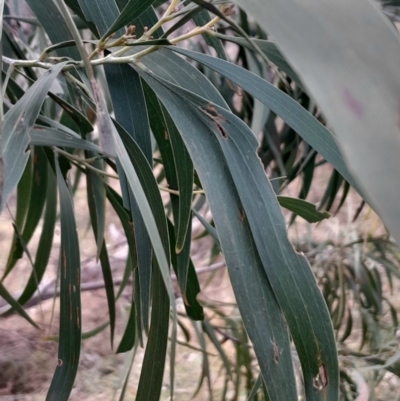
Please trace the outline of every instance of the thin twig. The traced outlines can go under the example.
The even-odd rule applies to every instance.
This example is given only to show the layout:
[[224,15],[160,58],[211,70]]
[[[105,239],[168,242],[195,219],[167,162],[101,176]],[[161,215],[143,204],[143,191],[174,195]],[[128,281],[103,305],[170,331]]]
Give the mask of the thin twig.
[[[43,301],[57,297],[60,295],[60,291],[58,288],[56,292],[51,288],[52,283],[48,284],[41,290],[40,295],[36,294],[26,303],[22,306],[26,309],[36,306]],[[105,287],[104,281],[97,281],[93,282],[87,282],[81,284],[81,292],[90,291],[94,291]],[[196,274],[203,274],[218,270],[226,266],[225,262],[219,262],[212,265],[196,269]],[[8,304],[4,300],[0,299],[0,313],[4,313],[3,309],[8,308]],[[121,284],[123,279],[122,277],[117,277],[113,279],[114,286],[117,286]],[[172,279],[176,282],[176,276],[172,274]],[[13,298],[17,299],[20,297],[16,296]]]

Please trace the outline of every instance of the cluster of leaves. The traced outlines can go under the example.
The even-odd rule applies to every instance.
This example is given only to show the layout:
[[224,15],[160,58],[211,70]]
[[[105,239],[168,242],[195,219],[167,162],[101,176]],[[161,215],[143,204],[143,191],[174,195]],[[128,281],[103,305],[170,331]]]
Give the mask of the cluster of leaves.
[[[346,315],[343,267],[333,275],[328,270],[323,285],[325,301],[305,256],[296,253],[287,237],[281,206],[314,223],[330,216],[306,201],[316,168],[326,162],[334,167],[320,209],[330,211],[341,187],[340,209],[351,186],[380,209],[395,236],[398,230],[389,217],[394,207],[389,201],[379,203],[376,194],[386,186],[386,180],[370,189],[369,184],[377,176],[364,169],[356,180],[347,167],[334,135],[326,128],[324,119],[305,88],[309,87],[341,139],[354,127],[355,137],[371,122],[358,122],[366,111],[356,82],[338,94],[346,109],[344,113],[321,82],[321,69],[308,54],[301,55],[288,38],[291,34],[277,26],[284,8],[271,1],[271,14],[266,16],[262,0],[236,1],[242,8],[234,18],[231,6],[201,0],[166,3],[152,0],[26,0],[35,17],[22,17],[5,1],[2,36],[2,77],[3,81],[0,190],[3,209],[16,189],[15,236],[3,277],[7,278],[24,252],[34,267],[21,296],[15,300],[0,281],[0,294],[12,308],[36,326],[23,307],[36,291],[48,264],[57,217],[57,198],[60,212],[61,240],[59,263],[60,297],[59,360],[47,399],[68,400],[77,372],[81,341],[80,256],[72,197],[81,179],[86,179],[87,201],[107,296],[111,337],[113,343],[116,317],[115,304],[131,278],[133,282],[132,306],[125,331],[116,352],[126,352],[146,343],[146,348],[136,400],[159,400],[170,330],[171,392],[173,396],[174,367],[177,325],[183,327],[177,314],[170,272],[175,272],[187,313],[197,333],[204,357],[202,378],[208,377],[204,333],[215,346],[238,395],[242,364],[248,373],[246,387],[250,400],[261,390],[267,400],[295,400],[302,390],[308,400],[338,400],[340,376],[334,329],[339,330]],[[190,255],[192,214],[197,215],[224,254],[242,321],[233,323],[223,316],[233,333],[223,335],[234,343],[238,354],[235,380],[213,325],[206,319],[202,304],[196,298],[201,289]],[[116,292],[104,235],[106,201],[119,217],[130,248],[123,281]],[[378,274],[348,269],[355,282],[372,281],[357,291],[357,298],[368,316],[362,320],[364,328],[381,312],[383,296]],[[280,196],[279,191],[299,176],[303,183],[298,199]],[[42,218],[43,226],[35,258],[30,255],[27,246]],[[294,70],[273,41],[268,40],[264,29],[270,29],[298,69]],[[198,212],[205,201],[211,209],[214,225],[206,221]],[[378,11],[370,3],[363,8],[368,18],[383,21]],[[237,51],[235,62],[228,62],[225,43],[235,43]],[[292,23],[306,36],[308,17]],[[254,370],[247,341],[251,342],[259,368]],[[167,182],[168,205],[160,195],[160,184]],[[362,158],[354,156],[356,172],[366,166]],[[176,33],[191,20],[195,26],[185,33]],[[118,177],[121,191],[116,191],[109,181]],[[248,19],[246,11],[259,18],[260,26]],[[22,30],[22,22],[43,28]],[[333,87],[346,77],[334,75]],[[300,367],[296,373],[292,364],[298,357]],[[164,33],[163,24],[172,21],[172,26]],[[301,377],[301,390],[296,384],[296,375]],[[178,46],[190,40],[192,48]],[[155,178],[154,164],[162,172]],[[347,327],[352,320],[350,310],[347,315]],[[270,183],[264,171],[276,180]],[[393,327],[398,325],[393,309]],[[254,372],[259,369],[259,378],[255,381]],[[191,41],[202,34],[204,40]],[[363,329],[363,339],[371,331]],[[355,152],[352,142],[348,153]],[[346,65],[345,55],[339,59]]]

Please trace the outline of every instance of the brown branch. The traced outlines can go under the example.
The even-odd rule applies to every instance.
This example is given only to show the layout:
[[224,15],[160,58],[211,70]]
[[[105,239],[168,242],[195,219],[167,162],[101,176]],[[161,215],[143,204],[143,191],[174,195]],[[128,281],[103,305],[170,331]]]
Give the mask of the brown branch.
[[[54,286],[54,281],[45,285],[43,289],[40,293],[36,293],[32,298],[23,305],[24,309],[27,309],[38,305],[43,301],[57,297],[60,295],[60,289],[58,288],[56,292],[50,288]],[[81,288],[81,292],[88,291],[92,291],[104,288],[104,281],[95,281],[93,282],[88,282],[82,283]],[[218,270],[226,266],[224,260],[223,262],[219,262],[209,266],[203,267],[196,269],[197,274],[202,274],[207,273]],[[0,299],[0,314],[7,312],[1,310],[8,307],[8,303],[1,298]],[[122,277],[116,277],[113,281],[115,287],[121,284],[123,279]],[[172,274],[172,279],[176,281],[176,276]],[[19,296],[16,296],[15,299],[18,299]],[[14,313],[11,310],[10,313]]]

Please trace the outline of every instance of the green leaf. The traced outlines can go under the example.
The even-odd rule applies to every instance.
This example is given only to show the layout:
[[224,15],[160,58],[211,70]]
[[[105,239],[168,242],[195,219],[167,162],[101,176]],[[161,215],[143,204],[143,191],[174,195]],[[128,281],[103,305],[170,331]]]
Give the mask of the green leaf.
[[72,10],[76,13],[79,18],[96,36],[97,34],[97,30],[95,25],[91,22],[86,19],[84,14],[79,4],[79,0],[65,0],[65,2],[68,6]]
[[182,250],[187,235],[190,235],[189,228],[193,186],[193,164],[173,121],[170,117],[167,111],[159,102],[153,91],[145,84],[144,86],[146,99],[151,127],[159,148],[169,188],[174,190],[179,191],[179,196],[170,194],[174,220],[178,228],[178,238],[175,243],[175,248],[178,253]]
[[[107,79],[113,104],[116,120],[137,143],[146,157],[147,162],[151,163],[152,155],[150,131],[142,87],[138,74],[130,67],[126,65],[108,65],[105,69]],[[133,196],[129,195],[127,200],[125,194],[129,194],[129,188],[123,188],[124,202],[129,205],[132,215],[137,247],[137,256],[141,294],[141,301],[140,306],[144,329],[148,331],[149,322],[151,269],[152,257],[151,243],[146,230],[144,222]],[[125,179],[121,181],[121,186],[127,186]]]
[[136,401],[160,400],[163,379],[168,339],[169,315],[170,304],[167,292],[158,266],[153,266],[152,277],[152,307],[151,322],[148,340],[145,353],[136,397]]
[[[133,21],[133,25],[137,26],[135,32],[137,37],[141,37],[145,32],[145,27],[151,27],[155,25],[158,21],[158,17],[153,7],[149,7],[138,17]],[[161,26],[154,32],[152,36],[156,39],[163,37],[163,30]],[[127,0],[116,0],[120,3],[124,3],[124,6],[127,2]],[[121,10],[121,5],[120,8]]]
[[301,199],[283,196],[278,196],[277,199],[280,205],[285,208],[300,216],[306,220],[310,223],[314,223],[319,222],[330,217],[330,213],[326,212],[318,212],[316,205]]
[[[275,43],[269,40],[256,39],[252,38],[252,40],[262,51],[268,58],[272,62],[281,70],[284,72],[301,87],[303,86],[298,76],[284,57],[278,48]],[[209,34],[223,40],[231,42],[247,48],[254,51],[254,49],[245,38],[240,37],[223,35],[216,32],[210,32]]]
[[123,208],[122,200],[119,194],[114,191],[110,186],[106,187],[107,194],[107,198],[116,212],[121,223],[126,237],[129,250],[128,258],[132,261],[127,263],[126,270],[125,269],[123,283],[120,288],[116,296],[117,300],[119,298],[133,270],[132,265],[135,269],[137,265],[136,252],[136,245],[134,233],[131,218],[127,210]]
[[[60,97],[49,91],[49,97],[61,107],[73,120],[77,125],[79,127],[79,131],[83,134],[85,134],[93,131],[93,127],[87,117],[71,104],[66,101]],[[54,119],[53,122],[54,125]]]
[[183,141],[177,129],[175,124],[169,115],[164,109],[163,115],[164,117],[168,139],[171,143],[172,150],[175,164],[175,171],[176,171],[179,195],[179,211],[174,213],[176,217],[175,225],[177,229],[176,236],[176,242],[175,247],[177,254],[181,253],[185,245],[187,236],[191,235],[190,229],[191,211],[191,205],[193,193],[194,170],[192,161]]
[[[44,0],[40,1],[34,0],[27,0],[27,3],[34,13],[43,27],[51,42],[55,44],[61,42],[72,40],[72,35],[57,6],[53,0]],[[78,50],[75,48],[64,48],[58,49],[57,54],[60,56],[65,56],[70,57],[75,60],[80,60],[80,56]]]
[[[139,144],[149,163],[152,159],[152,153],[149,127],[142,88],[138,74],[130,66],[122,65],[105,65],[105,71],[116,118],[118,122],[135,140]],[[143,321],[144,330],[148,331],[150,302],[150,288],[151,262],[152,255],[151,244],[141,213],[133,195],[129,191],[128,184],[122,172],[120,172],[122,190],[124,197],[124,205],[130,209],[133,218],[137,249],[137,257],[141,290],[140,315]],[[90,0],[78,0],[86,17],[91,20],[98,26],[100,34],[103,35],[119,13],[118,7],[114,0],[101,3]],[[120,171],[119,161],[116,161]]]
[[218,245],[220,245],[220,242],[217,231],[214,227],[201,216],[201,214],[194,209],[192,209],[193,214],[194,214],[205,228],[207,231]]
[[190,258],[189,258],[184,270],[180,267],[179,258],[182,254],[176,254],[174,245],[175,241],[175,229],[171,222],[167,220],[168,225],[171,251],[171,261],[180,286],[185,308],[188,316],[193,320],[204,320],[204,312],[203,308],[197,299],[197,297],[201,290],[195,268]]
[[[281,311],[273,294],[255,247],[247,222],[241,218],[242,207],[229,171],[217,140],[209,132],[199,119],[189,104],[173,94],[147,75],[146,80],[159,97],[175,122],[185,142],[203,184],[216,223],[236,298],[249,335],[254,345],[255,351],[262,370],[268,381],[269,389],[273,400],[296,399],[295,383],[287,333],[283,321]],[[278,362],[273,358],[278,349]]]
[[[114,127],[112,132],[115,142],[118,159],[119,159],[126,175],[130,188],[136,200],[146,226],[150,238],[152,243],[154,253],[157,259],[161,274],[170,299],[175,321],[176,319],[175,299],[171,279],[169,273],[169,262],[167,258],[166,253],[163,247],[163,239],[165,242],[165,236],[161,237],[159,232],[150,206],[136,170],[132,164],[127,151],[119,135]],[[143,163],[141,166],[145,166]],[[164,212],[163,215],[165,219]]]
[[[98,2],[97,0],[77,0],[86,20],[94,23],[102,37],[104,34],[112,24],[118,17],[120,13],[115,0],[110,0]],[[121,37],[124,33],[121,29],[117,34]],[[114,31],[115,32],[119,30],[119,28]]]
[[60,269],[60,315],[58,360],[57,367],[50,386],[46,399],[48,401],[65,401],[69,398],[78,368],[81,344],[82,321],[81,314],[80,281],[80,262],[79,245],[73,207],[72,199],[70,193],[63,176],[57,158],[56,165],[57,181],[60,199],[61,238],[60,259],[59,263]]
[[[26,216],[29,206],[30,202],[29,204],[32,183],[33,179],[33,167],[32,156],[31,154],[22,176],[18,184],[17,189],[17,195],[15,219],[15,224],[17,228],[21,231],[25,223]],[[3,278],[6,277],[13,267],[18,259],[22,257],[22,250],[19,246],[16,236],[14,236],[11,246],[7,262],[6,268],[4,269]]]
[[[46,200],[47,184],[47,175],[48,163],[46,155],[42,148],[38,147],[32,151],[33,161],[33,167],[31,189],[28,199],[29,203],[23,228],[17,227],[21,232],[21,239],[26,246],[29,243],[39,223]],[[9,274],[14,267],[17,261],[22,257],[23,249],[17,245],[12,251],[9,256],[3,277],[4,278]]]
[[113,23],[109,28],[102,36],[104,39],[110,35],[126,25],[128,25],[145,11],[153,4],[155,0],[129,0],[129,1],[121,12],[117,19]]
[[[222,59],[227,60],[227,55],[226,57],[225,49],[222,44],[220,40],[216,37],[212,35],[204,34],[203,37],[206,43],[215,50],[218,56]],[[197,26],[201,27],[205,25],[211,21],[210,15],[207,11],[203,9],[197,13],[193,16],[193,20]],[[189,1],[186,1],[185,4],[190,3]]]
[[[140,181],[153,212],[158,228],[167,258],[169,261],[169,240],[163,204],[159,190],[151,169],[143,153],[138,145],[120,125],[116,124],[117,129],[125,146],[131,162],[136,170]],[[150,282],[146,281],[150,279],[150,271],[140,271],[140,249],[138,249],[143,243],[135,230],[135,234],[137,247],[137,254],[139,270],[140,285],[141,303],[142,317],[144,328],[148,323],[148,312],[150,305]],[[142,266],[142,268],[147,268],[147,263]],[[134,220],[134,226],[138,222]],[[146,229],[145,225],[143,228]]]
[[[89,169],[86,169],[86,177],[87,197],[90,216],[92,226],[97,245],[97,256],[100,260],[106,292],[109,313],[110,333],[111,346],[113,345],[116,313],[114,286],[111,267],[106,244],[104,237],[105,223],[105,216],[106,212],[105,203],[106,191],[104,182],[102,177]],[[103,171],[103,161],[99,160],[95,160],[92,166]],[[91,152],[84,152],[87,159],[95,155]]]
[[400,168],[398,132],[399,100],[398,82],[400,82],[400,73],[397,67],[400,61],[400,43],[397,30],[372,1],[355,0],[350,2],[343,0],[333,3],[328,0],[313,0],[301,4],[294,0],[283,3],[276,0],[234,0],[237,4],[245,8],[275,39],[277,44],[287,59],[298,73],[300,78],[327,118],[335,133],[349,166],[368,197],[367,201],[375,208],[397,241],[400,242],[399,204],[396,200],[400,196],[398,172]]
[[32,145],[43,146],[53,146],[70,148],[75,149],[81,149],[91,151],[98,153],[102,153],[101,149],[96,145],[88,141],[84,140],[76,134],[73,135],[69,132],[62,131],[54,128],[35,125],[30,132],[30,142]]
[[[244,208],[241,212],[241,218],[248,221],[251,228],[254,240],[275,295],[284,314],[295,343],[301,362],[307,397],[317,400],[325,398],[338,399],[338,365],[336,347],[331,320],[323,298],[315,282],[315,278],[305,257],[296,253],[288,239],[282,214],[274,192],[266,176],[263,168],[256,154],[258,143],[254,135],[243,121],[225,109],[211,104],[200,97],[183,89],[162,81],[165,85],[191,104],[197,116],[214,135],[221,147],[230,170]],[[264,223],[260,223],[260,216],[264,216]]]
[[2,132],[1,149],[1,153],[4,165],[4,185],[2,195],[2,202],[0,206],[0,211],[5,205],[10,195],[20,179],[25,168],[29,155],[26,151],[27,146],[29,142],[29,131],[33,125],[39,113],[46,96],[53,82],[61,70],[67,63],[62,62],[48,70],[29,88],[21,99],[5,114]]
[[35,327],[39,329],[39,327],[32,319],[23,308],[19,302],[15,300],[11,294],[8,291],[1,281],[0,282],[0,295],[12,308],[14,310],[23,317],[31,324]]
[[201,96],[222,107],[228,109],[228,105],[219,92],[214,87],[208,79],[196,68],[190,63],[166,49],[161,49],[141,59],[141,62],[154,73],[167,81],[182,87]]
[[18,301],[22,305],[26,303],[34,294],[45,273],[50,257],[52,247],[57,215],[57,187],[53,170],[49,168],[47,181],[48,181],[46,197],[46,205],[43,218],[43,224],[32,272],[29,278],[25,288]]
[[204,320],[202,324],[203,329],[218,352],[223,363],[224,367],[226,371],[226,375],[232,380],[232,376],[230,364],[229,360],[223,348],[214,331],[214,329],[208,320]]
[[231,80],[269,107],[272,111],[278,115],[304,139],[308,143],[330,163],[334,166],[337,171],[357,190],[361,192],[358,185],[348,170],[334,136],[317,120],[306,110],[293,99],[263,79],[236,65],[210,56],[184,49],[172,48],[176,52],[183,54],[197,61],[218,72],[222,75]]
[[257,377],[257,379],[254,383],[253,387],[247,399],[247,401],[254,401],[258,391],[262,387],[263,381],[261,374]]
[[136,342],[136,314],[134,298],[134,291],[132,294],[132,300],[130,308],[128,320],[125,328],[124,333],[117,349],[117,353],[122,353],[130,351],[134,346]]

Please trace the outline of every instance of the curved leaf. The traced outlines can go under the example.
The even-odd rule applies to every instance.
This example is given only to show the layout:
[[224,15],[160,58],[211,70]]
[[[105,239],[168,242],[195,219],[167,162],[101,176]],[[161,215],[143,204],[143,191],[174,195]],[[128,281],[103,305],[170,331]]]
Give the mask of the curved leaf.
[[6,203],[11,193],[19,181],[25,168],[29,154],[25,151],[29,142],[29,131],[33,125],[39,113],[46,96],[53,82],[67,62],[62,62],[48,70],[29,88],[24,95],[5,115],[2,129],[1,152],[4,169],[4,186],[1,198],[0,212]]
[[[217,141],[204,126],[187,102],[175,95],[147,75],[146,80],[159,97],[173,118],[189,150],[206,192],[220,237],[230,276],[240,310],[256,352],[263,374],[266,379],[272,400],[296,399],[295,383],[288,339],[281,312],[261,264],[247,221],[241,217],[242,207],[223,155]],[[278,358],[274,357],[278,352]]]
[[[258,144],[254,135],[243,121],[225,109],[211,104],[199,96],[161,80],[165,85],[191,104],[196,114],[216,137],[222,149],[243,205],[242,218],[249,221],[256,246],[275,295],[284,314],[295,343],[301,361],[307,397],[314,400],[328,399],[336,400],[338,396],[338,385],[339,377],[336,347],[331,320],[324,300],[316,284],[314,276],[305,258],[295,252],[287,237],[284,220],[273,190],[256,155]],[[265,219],[263,224],[260,218]]]
[[275,0],[234,0],[258,21],[273,37],[284,55],[298,73],[302,81],[325,114],[337,137],[349,166],[359,182],[362,190],[368,197],[367,201],[374,206],[398,243],[400,242],[400,205],[397,200],[400,196],[399,174],[400,169],[399,110],[400,72],[397,67],[400,62],[400,40],[397,30],[379,9],[376,2],[360,0],[349,1],[309,0],[300,3],[295,0],[283,1]]
[[359,187],[348,170],[334,136],[315,118],[292,98],[263,79],[248,71],[236,65],[217,58],[184,49],[174,47],[172,50],[185,55],[213,69],[234,82],[266,105],[275,113],[279,116],[290,126],[308,143],[330,163],[334,166],[337,171],[357,190],[361,193]]
[[60,260],[60,315],[59,338],[58,360],[57,367],[50,386],[46,399],[48,401],[65,401],[69,398],[78,368],[81,344],[81,335],[82,331],[81,324],[80,265],[79,243],[77,233],[72,200],[70,193],[63,176],[58,161],[56,159],[56,170],[60,201],[61,237]]
[[310,223],[314,223],[319,222],[330,217],[330,213],[326,212],[318,212],[316,205],[301,199],[283,196],[278,196],[277,199],[280,205],[285,208],[300,216],[306,220]]

